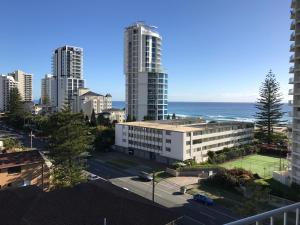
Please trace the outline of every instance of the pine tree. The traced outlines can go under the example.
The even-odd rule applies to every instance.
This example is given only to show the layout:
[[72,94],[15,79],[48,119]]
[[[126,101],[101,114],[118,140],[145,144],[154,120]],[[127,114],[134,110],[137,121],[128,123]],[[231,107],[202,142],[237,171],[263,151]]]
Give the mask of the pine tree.
[[270,70],[260,88],[259,93],[260,96],[256,104],[257,111],[255,116],[256,120],[256,124],[260,129],[261,134],[260,135],[261,139],[270,143],[272,142],[273,132],[273,127],[280,124],[280,123],[285,122],[281,120],[284,114],[282,111],[282,95],[280,92],[280,86],[271,70]]
[[18,88],[12,88],[10,92],[9,105],[9,111],[11,115],[20,116],[23,114],[22,102],[20,101],[22,100],[19,92]]
[[96,126],[97,124],[96,116],[95,113],[94,108],[91,115],[91,124],[92,126]]
[[53,178],[54,186],[59,187],[73,186],[79,183],[84,180],[84,175],[83,177],[82,171],[85,167],[83,161],[82,154],[89,150],[91,142],[91,137],[89,134],[89,129],[82,117],[82,114],[78,113],[72,113],[66,109],[54,114],[50,116],[48,127],[50,138],[50,155],[52,162],[54,166],[53,173]]

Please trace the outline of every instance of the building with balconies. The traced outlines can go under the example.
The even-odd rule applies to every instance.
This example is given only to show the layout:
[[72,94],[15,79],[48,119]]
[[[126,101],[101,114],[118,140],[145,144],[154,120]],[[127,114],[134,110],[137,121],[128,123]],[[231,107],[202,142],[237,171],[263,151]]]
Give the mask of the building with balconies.
[[290,51],[294,53],[290,58],[290,62],[294,64],[289,71],[293,76],[289,79],[289,84],[293,84],[293,89],[289,89],[289,95],[293,95],[293,100],[290,101],[291,104],[293,104],[293,109],[291,113],[293,120],[291,128],[292,136],[292,142],[290,147],[292,151],[291,156],[290,164],[291,166],[289,175],[291,179],[291,182],[295,183],[300,184],[300,1],[292,0],[291,8],[291,15],[290,17],[292,20],[290,27],[290,29],[294,31],[292,32],[289,40],[293,42],[290,47]]
[[161,43],[162,39],[156,27],[147,25],[140,22],[138,22],[126,28],[125,27],[124,48],[124,71],[126,78],[126,116],[132,119],[141,120],[146,119],[144,118],[155,120],[161,120],[165,119],[167,115],[168,93],[168,75],[163,71],[161,60]]
[[117,123],[115,127],[115,149],[127,153],[127,154],[154,160],[164,163],[170,164],[176,161],[182,161],[192,159],[199,163],[208,161],[208,151],[218,151],[222,150],[226,147],[231,147],[251,143],[253,139],[253,133],[254,127],[253,123],[239,122],[226,122],[208,123],[201,121],[194,121],[186,119],[186,120],[147,121],[135,122]]
[[65,46],[55,49],[53,54],[52,61],[52,70],[53,78],[51,86],[51,98],[52,106],[56,108],[59,111],[64,107],[66,103],[70,105],[73,109],[74,100],[73,102],[74,96],[77,92],[79,88],[84,88],[83,69],[83,49],[78,47],[70,46]]

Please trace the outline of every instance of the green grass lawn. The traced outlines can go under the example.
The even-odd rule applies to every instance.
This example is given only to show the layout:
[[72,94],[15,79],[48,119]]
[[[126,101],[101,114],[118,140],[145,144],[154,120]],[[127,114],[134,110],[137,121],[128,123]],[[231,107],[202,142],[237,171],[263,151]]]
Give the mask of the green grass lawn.
[[[252,173],[256,173],[260,175],[261,177],[266,178],[272,177],[272,172],[279,169],[280,162],[280,158],[276,157],[261,155],[249,155],[251,156],[247,156],[221,164],[220,165],[220,166],[228,169],[237,168],[243,168],[252,172]],[[283,169],[287,165],[287,160],[283,158],[281,159],[282,164],[281,164]]]

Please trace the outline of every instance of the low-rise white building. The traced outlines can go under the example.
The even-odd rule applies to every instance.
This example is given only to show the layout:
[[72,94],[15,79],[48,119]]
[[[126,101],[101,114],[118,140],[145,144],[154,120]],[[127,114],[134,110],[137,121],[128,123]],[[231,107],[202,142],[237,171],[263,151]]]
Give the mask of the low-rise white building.
[[128,153],[128,154],[156,160],[168,164],[178,160],[182,161],[190,159],[193,159],[197,162],[204,162],[208,160],[207,151],[219,151],[226,147],[231,147],[249,143],[252,143],[254,126],[252,123],[240,122],[227,122],[207,123],[201,122],[193,123],[189,123],[183,120],[182,122],[170,120],[166,120],[164,121],[147,121],[137,122],[117,123],[115,129],[115,147],[119,150]]
[[110,120],[110,122],[114,122],[121,123],[126,121],[126,119],[125,110],[123,109],[112,108],[110,109],[103,110],[103,112],[97,115],[100,116],[100,115],[106,118]]
[[90,118],[93,110],[94,110],[95,114],[97,114],[101,113],[105,110],[111,109],[112,107],[112,97],[110,94],[102,95],[91,91],[87,88],[79,88],[78,93],[78,95],[74,97],[73,111],[75,112],[79,112],[81,111]]

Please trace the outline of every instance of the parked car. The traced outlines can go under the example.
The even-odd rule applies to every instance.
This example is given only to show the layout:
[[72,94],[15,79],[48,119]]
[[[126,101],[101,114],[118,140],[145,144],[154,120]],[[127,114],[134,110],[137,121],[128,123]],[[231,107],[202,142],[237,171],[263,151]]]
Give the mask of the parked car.
[[146,181],[152,181],[153,179],[152,175],[146,172],[142,171],[139,173],[139,178]]
[[181,186],[180,188],[180,192],[181,194],[185,194],[187,190],[186,186]]
[[87,180],[91,181],[96,180],[98,180],[100,177],[94,174],[88,174],[87,176]]
[[213,200],[208,197],[204,195],[198,194],[197,194],[193,196],[193,199],[197,202],[201,203],[205,205],[210,205],[210,206],[214,204]]

